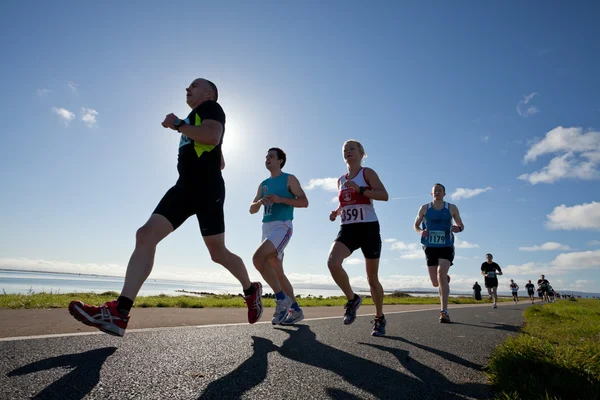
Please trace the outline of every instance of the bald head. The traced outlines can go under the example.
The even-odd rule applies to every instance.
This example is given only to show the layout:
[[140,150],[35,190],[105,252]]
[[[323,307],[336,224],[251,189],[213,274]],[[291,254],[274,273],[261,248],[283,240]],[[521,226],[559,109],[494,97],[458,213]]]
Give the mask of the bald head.
[[190,107],[194,108],[206,101],[210,100],[217,101],[218,97],[218,90],[215,84],[208,80],[201,78],[196,78],[190,85],[186,90],[187,95],[186,100]]

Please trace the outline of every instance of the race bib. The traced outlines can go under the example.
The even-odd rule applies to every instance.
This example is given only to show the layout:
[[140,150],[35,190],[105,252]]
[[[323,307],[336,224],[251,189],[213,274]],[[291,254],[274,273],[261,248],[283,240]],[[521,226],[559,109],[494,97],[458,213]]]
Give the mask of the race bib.
[[428,240],[430,244],[444,244],[447,242],[445,241],[446,237],[445,231],[429,231],[428,236]]
[[[181,135],[179,144],[179,148],[181,148],[181,147],[191,143],[192,141],[192,139],[182,134]],[[189,119],[187,118],[184,120],[186,124],[189,124]]]
[[346,223],[363,222],[365,219],[366,213],[364,207],[360,206],[354,207],[343,207],[341,214],[341,219],[342,223]]
[[495,278],[496,276],[496,275],[495,271],[491,271],[487,273],[487,277],[490,278]]

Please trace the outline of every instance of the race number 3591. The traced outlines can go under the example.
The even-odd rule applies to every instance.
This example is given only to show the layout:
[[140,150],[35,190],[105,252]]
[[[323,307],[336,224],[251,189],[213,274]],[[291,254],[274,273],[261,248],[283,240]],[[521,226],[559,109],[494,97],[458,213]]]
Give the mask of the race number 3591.
[[364,219],[364,212],[362,208],[353,208],[351,209],[344,209],[341,214],[342,222],[346,222],[363,221]]

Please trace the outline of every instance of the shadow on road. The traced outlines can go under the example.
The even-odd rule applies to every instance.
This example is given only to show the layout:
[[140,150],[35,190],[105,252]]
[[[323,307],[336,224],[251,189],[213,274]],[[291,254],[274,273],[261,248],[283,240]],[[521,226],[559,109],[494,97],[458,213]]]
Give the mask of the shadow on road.
[[241,364],[240,366],[230,373],[210,383],[203,392],[199,399],[205,400],[214,399],[240,399],[243,394],[263,382],[267,375],[268,363],[268,353],[275,351],[279,348],[271,342],[273,341],[260,337],[252,336],[254,351],[253,355]]
[[428,385],[429,396],[436,399],[443,398],[458,398],[463,399],[465,395],[470,398],[475,398],[479,399],[489,397],[492,393],[487,385],[474,383],[460,384],[456,384],[450,381],[441,373],[430,367],[425,365],[410,357],[408,351],[406,350],[369,343],[358,343],[360,344],[372,347],[382,351],[388,352],[395,356],[403,367],[418,378],[420,380]]
[[[448,380],[435,371],[436,376],[431,373],[420,373],[428,376],[428,381],[414,378],[399,371],[338,349],[322,343],[316,340],[316,334],[310,330],[309,325],[299,325],[297,330],[276,328],[290,335],[279,348],[279,353],[286,358],[315,367],[324,369],[334,373],[350,384],[367,392],[378,398],[411,399],[451,399],[460,398],[453,394],[439,392],[433,393],[431,389],[431,379],[438,379],[443,385]],[[329,388],[327,390],[332,398],[350,398],[344,390]],[[404,359],[408,353],[404,350]],[[397,352],[403,350],[391,349]],[[473,391],[482,389],[478,387]]]
[[504,324],[497,323],[485,322],[482,321],[481,323],[491,325],[491,326],[478,325],[459,322],[453,322],[453,325],[459,325],[470,326],[479,328],[490,329],[502,330],[514,333],[520,332],[520,328],[516,326]]
[[116,347],[108,347],[97,349],[78,354],[72,354],[59,356],[37,361],[16,369],[7,374],[8,377],[20,376],[61,367],[64,368],[74,368],[69,373],[45,388],[39,393],[32,398],[35,399],[53,399],[76,400],[84,398],[98,383],[100,379],[100,370],[106,359],[114,353],[117,349]]
[[462,358],[454,354],[438,349],[417,343],[411,341],[401,337],[393,336],[384,336],[385,339],[394,340],[402,342],[416,347],[429,352],[437,355],[447,360],[464,366],[478,371],[482,370],[483,366],[469,361]]

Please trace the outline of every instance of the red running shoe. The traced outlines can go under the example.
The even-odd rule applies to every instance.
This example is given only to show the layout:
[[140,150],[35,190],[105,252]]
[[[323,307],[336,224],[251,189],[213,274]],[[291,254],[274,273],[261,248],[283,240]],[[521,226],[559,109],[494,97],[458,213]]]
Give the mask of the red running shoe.
[[244,301],[246,302],[248,309],[248,321],[251,325],[256,322],[261,318],[263,310],[263,306],[261,297],[262,295],[262,284],[259,282],[251,282],[255,289],[252,295],[244,297]]
[[102,306],[94,306],[85,304],[79,300],[74,300],[69,304],[68,308],[71,315],[76,319],[86,325],[95,327],[104,332],[112,335],[122,337],[125,333],[129,319],[129,317],[119,313],[116,308],[117,304],[117,300],[107,302]]

